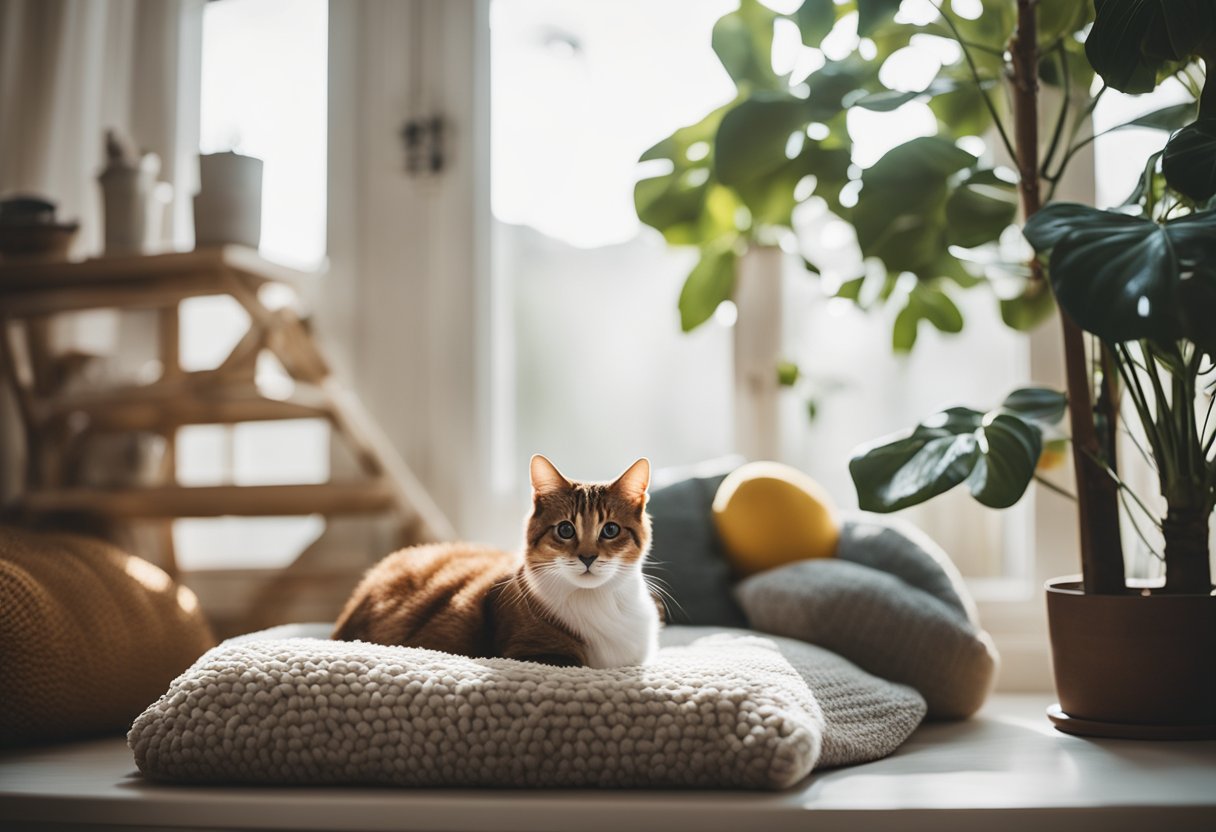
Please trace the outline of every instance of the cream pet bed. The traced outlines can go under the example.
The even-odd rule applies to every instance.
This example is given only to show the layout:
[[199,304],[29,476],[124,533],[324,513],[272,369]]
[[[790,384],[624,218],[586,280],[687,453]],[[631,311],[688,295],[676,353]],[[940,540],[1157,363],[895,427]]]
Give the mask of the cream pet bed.
[[656,663],[647,667],[606,670],[550,667],[504,659],[471,659],[418,649],[325,640],[326,627],[297,624],[231,640],[208,652],[135,721],[128,738],[140,770],[149,777],[176,781],[300,784],[378,784],[403,786],[784,788],[795,784],[816,766],[842,765],[886,756],[908,737],[925,714],[925,702],[913,689],[876,678],[830,652],[793,640],[706,628],[670,627]]

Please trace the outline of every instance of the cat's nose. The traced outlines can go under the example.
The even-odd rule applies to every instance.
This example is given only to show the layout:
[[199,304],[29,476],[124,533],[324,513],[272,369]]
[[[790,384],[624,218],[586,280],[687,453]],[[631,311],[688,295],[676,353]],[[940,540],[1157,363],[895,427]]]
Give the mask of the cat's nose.
[[589,555],[579,555],[578,558],[589,570],[593,563],[598,559],[598,555],[594,554]]

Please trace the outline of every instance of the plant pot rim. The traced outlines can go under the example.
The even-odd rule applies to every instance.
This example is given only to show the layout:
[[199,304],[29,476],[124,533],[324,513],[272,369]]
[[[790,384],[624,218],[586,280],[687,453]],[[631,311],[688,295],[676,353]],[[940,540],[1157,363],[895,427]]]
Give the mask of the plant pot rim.
[[1082,577],[1078,575],[1069,575],[1048,579],[1044,584],[1045,591],[1050,595],[1119,598],[1141,597],[1161,599],[1170,598],[1177,599],[1202,598],[1216,596],[1216,586],[1208,593],[1165,593],[1158,591],[1159,587],[1125,587],[1125,593],[1112,595],[1106,594],[1101,595],[1084,592]]

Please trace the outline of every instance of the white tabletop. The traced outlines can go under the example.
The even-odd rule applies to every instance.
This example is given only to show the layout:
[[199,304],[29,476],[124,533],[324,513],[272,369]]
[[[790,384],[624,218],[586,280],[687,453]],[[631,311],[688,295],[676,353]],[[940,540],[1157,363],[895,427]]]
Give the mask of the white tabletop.
[[917,829],[1049,830],[1122,829],[1150,830],[1216,829],[1216,741],[1173,743],[1084,739],[1057,733],[1044,716],[1048,696],[996,696],[976,720],[923,725],[895,755],[873,763],[814,773],[794,789],[777,793],[720,792],[411,790],[352,788],[184,787],[147,783],[138,774],[124,741],[115,739],[0,754],[0,827],[40,821],[71,829],[102,825],[203,829],[307,829],[535,832],[576,830],[738,832],[754,830]]

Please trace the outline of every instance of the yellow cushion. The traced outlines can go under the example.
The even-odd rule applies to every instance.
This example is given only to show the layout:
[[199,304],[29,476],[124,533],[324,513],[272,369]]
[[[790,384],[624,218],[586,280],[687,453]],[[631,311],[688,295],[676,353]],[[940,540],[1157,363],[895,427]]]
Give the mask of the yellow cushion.
[[161,569],[99,540],[68,534],[37,533],[0,526],[0,718],[0,745],[37,742],[126,730],[133,718],[165,691],[171,681],[215,642],[193,592],[177,584]]
[[809,476],[789,466],[774,462],[755,462],[743,465],[728,476],[717,490],[712,508],[716,527],[729,559],[738,575],[746,576],[795,561],[833,556],[840,536],[840,521],[837,508],[825,490]]

